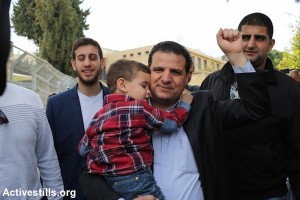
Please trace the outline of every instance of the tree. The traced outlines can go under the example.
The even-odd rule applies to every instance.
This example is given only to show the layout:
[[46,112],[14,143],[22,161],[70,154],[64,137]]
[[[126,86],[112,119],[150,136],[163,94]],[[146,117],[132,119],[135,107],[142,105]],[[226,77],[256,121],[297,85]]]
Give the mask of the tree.
[[88,30],[88,26],[86,23],[86,18],[90,13],[89,9],[85,10],[80,9],[80,4],[84,1],[80,0],[19,0],[13,7],[12,21],[17,35],[25,36],[29,39],[33,40],[35,44],[39,47],[39,56],[46,60],[56,68],[63,73],[71,75],[72,71],[70,67],[70,54],[73,42],[79,37],[84,36],[83,30]]
[[278,64],[277,68],[282,70],[283,69],[300,69],[300,27],[299,24],[295,35],[292,39],[291,44],[291,50],[287,51],[283,53],[283,57],[282,61]]
[[268,57],[271,59],[274,66],[276,69],[276,67],[281,61],[283,57],[283,52],[281,52],[275,49],[273,49],[270,53],[269,51]]
[[41,28],[39,24],[36,20],[35,13],[35,9],[36,5],[35,1],[29,0],[20,0],[15,4],[13,6],[13,14],[11,18],[12,23],[14,28],[17,35],[26,37],[31,40],[38,46],[39,46],[39,39],[41,38],[42,32]]

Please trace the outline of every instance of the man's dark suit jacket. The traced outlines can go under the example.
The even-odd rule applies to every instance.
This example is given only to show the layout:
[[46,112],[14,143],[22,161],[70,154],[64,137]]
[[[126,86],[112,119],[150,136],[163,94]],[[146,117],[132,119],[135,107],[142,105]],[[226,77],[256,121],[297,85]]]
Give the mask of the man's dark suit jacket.
[[[79,175],[81,170],[86,163],[86,159],[80,156],[78,152],[78,144],[85,132],[84,127],[81,109],[76,84],[76,86],[59,94],[54,95],[48,98],[46,113],[53,135],[55,148],[57,153],[63,179],[65,190],[76,190],[76,199],[83,199],[82,192],[80,188],[79,181]],[[103,86],[100,82],[100,84],[103,90],[103,97],[110,93],[107,87]],[[98,110],[101,108],[96,108],[94,109]]]

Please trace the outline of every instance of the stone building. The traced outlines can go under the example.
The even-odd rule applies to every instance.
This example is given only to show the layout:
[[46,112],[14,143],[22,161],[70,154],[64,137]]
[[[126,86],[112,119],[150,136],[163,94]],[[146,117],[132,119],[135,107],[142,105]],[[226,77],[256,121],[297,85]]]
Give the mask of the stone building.
[[[220,59],[212,57],[201,52],[193,49],[187,48],[191,55],[194,65],[193,74],[192,78],[190,82],[191,85],[199,85],[204,79],[208,74],[217,70],[221,69],[225,62]],[[119,59],[127,59],[134,60],[138,61],[147,65],[148,61],[148,57],[153,45],[149,45],[151,46],[147,46],[126,50],[120,51],[116,51],[103,48],[103,52],[106,63],[105,69],[101,75],[101,80],[105,81],[105,75],[111,63],[112,63]]]

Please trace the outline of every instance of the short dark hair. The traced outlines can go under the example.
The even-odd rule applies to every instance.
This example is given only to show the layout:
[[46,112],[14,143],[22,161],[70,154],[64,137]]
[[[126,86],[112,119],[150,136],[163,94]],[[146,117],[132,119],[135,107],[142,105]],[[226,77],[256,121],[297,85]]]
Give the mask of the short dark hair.
[[85,37],[81,37],[79,38],[74,42],[72,50],[72,59],[75,60],[75,56],[76,58],[75,52],[79,47],[89,45],[95,46],[98,50],[99,58],[102,59],[103,57],[103,53],[101,48],[98,42],[97,41],[90,38]]
[[121,59],[120,59],[110,65],[106,77],[106,82],[109,89],[113,94],[114,91],[115,93],[117,80],[120,78],[124,78],[125,80],[130,81],[137,76],[137,72],[141,71],[150,74],[151,72],[149,68],[145,65],[139,62],[133,60]]
[[152,50],[150,52],[148,59],[148,66],[150,67],[152,63],[152,59],[153,55],[155,52],[174,53],[177,55],[182,55],[185,59],[186,63],[185,64],[185,68],[186,72],[189,72],[192,65],[192,59],[188,50],[183,46],[182,45],[172,41],[163,41],[153,46]]
[[244,17],[239,24],[238,29],[240,32],[241,30],[243,25],[252,25],[263,26],[267,27],[267,32],[270,39],[272,39],[273,35],[273,24],[270,18],[266,15],[262,13],[256,12],[257,13],[252,13]]

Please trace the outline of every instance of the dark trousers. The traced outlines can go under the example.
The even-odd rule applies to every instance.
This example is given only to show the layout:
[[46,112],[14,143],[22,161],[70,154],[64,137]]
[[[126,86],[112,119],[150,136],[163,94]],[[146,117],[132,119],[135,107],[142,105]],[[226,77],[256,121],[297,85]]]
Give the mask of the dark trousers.
[[107,183],[104,177],[101,176],[96,174],[91,174],[86,172],[86,168],[84,168],[81,172],[79,179],[79,180],[83,194],[86,200],[117,200],[120,198],[119,197],[114,191]]

